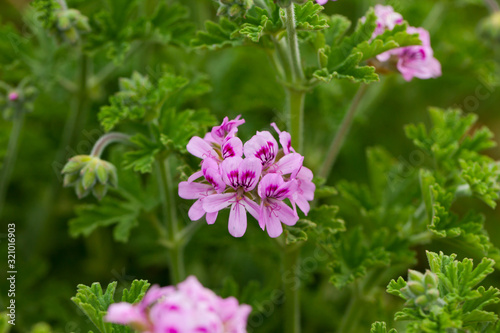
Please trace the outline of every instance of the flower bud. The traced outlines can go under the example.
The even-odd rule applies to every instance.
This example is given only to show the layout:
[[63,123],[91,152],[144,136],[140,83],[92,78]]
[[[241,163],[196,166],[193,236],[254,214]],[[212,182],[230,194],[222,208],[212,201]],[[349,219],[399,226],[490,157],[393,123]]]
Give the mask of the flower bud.
[[11,101],[15,101],[19,99],[19,94],[15,91],[13,91],[8,94],[8,99]]
[[425,295],[420,295],[422,296],[418,296],[415,300],[415,304],[421,307],[425,307],[429,302],[427,296]]
[[88,18],[75,9],[68,9],[59,11],[57,16],[56,27],[58,31],[60,36],[65,40],[73,44],[79,40],[81,35],[90,31],[91,29],[88,23]]
[[408,289],[415,295],[421,295],[425,293],[425,287],[420,283],[415,281],[411,281],[407,283]]
[[415,281],[421,283],[424,281],[424,275],[421,273],[417,271],[413,270],[409,270],[408,273],[408,281]]
[[431,272],[432,271],[427,270],[424,276],[424,282],[426,286],[427,289],[436,288],[438,287],[438,282],[439,282],[438,278],[436,274]]
[[217,15],[222,16],[227,16],[234,19],[245,16],[248,10],[254,5],[253,0],[219,0],[219,7]]
[[114,165],[97,157],[86,155],[79,155],[70,159],[64,167],[62,171],[64,175],[64,187],[74,186],[76,193],[79,198],[83,198],[92,192],[95,197],[101,200],[107,192],[109,186],[117,187],[117,176],[116,169]]

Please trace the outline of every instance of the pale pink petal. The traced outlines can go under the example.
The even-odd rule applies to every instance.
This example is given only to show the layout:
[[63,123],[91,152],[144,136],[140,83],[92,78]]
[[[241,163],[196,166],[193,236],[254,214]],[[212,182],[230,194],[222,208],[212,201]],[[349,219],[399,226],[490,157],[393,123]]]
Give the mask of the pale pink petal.
[[206,218],[207,224],[214,224],[217,218],[218,214],[218,212],[213,212],[215,213],[208,213],[206,214]]
[[233,203],[236,198],[236,193],[225,193],[221,194],[214,194],[207,197],[203,199],[203,209],[208,213],[214,213],[219,211],[227,207]]
[[191,207],[188,212],[188,215],[191,220],[192,221],[196,221],[202,218],[205,214],[206,213],[203,208],[202,200],[200,199],[198,199]]
[[297,205],[302,212],[307,216],[308,213],[310,209],[310,205],[308,201],[306,200],[304,196],[300,195],[298,195],[291,201],[295,204],[297,204]]
[[272,165],[268,171],[278,173],[284,175],[291,174],[299,171],[302,166],[302,164],[304,157],[297,153],[291,153],[284,156],[273,165]]
[[263,199],[270,197],[274,197],[276,190],[285,182],[280,174],[272,173],[271,174],[267,174],[263,177],[262,178],[260,182],[259,181],[258,192],[259,196]]
[[143,313],[136,307],[131,304],[123,302],[115,303],[110,305],[104,320],[108,322],[125,325],[134,323],[141,324],[145,326],[147,325],[147,319]]
[[215,151],[209,143],[203,139],[199,137],[195,136],[195,137],[191,138],[186,148],[191,154],[202,159],[204,159],[208,157],[214,157],[217,155]]
[[291,208],[282,201],[277,201],[276,204],[274,211],[277,215],[280,221],[287,225],[291,226],[295,225],[299,218],[292,208]]
[[265,212],[266,220],[266,229],[268,233],[268,234],[271,238],[275,238],[279,237],[282,233],[283,232],[283,228],[280,221],[279,221],[278,217],[276,217],[274,213],[269,213]]
[[202,172],[205,178],[213,187],[218,193],[222,193],[225,189],[226,185],[223,180],[221,175],[218,163],[212,158],[208,158],[203,161],[202,166]]
[[238,171],[238,181],[239,185],[243,187],[247,191],[252,191],[257,184],[259,179],[262,172],[262,166],[260,162],[257,158],[250,157],[245,159],[240,163]]
[[244,144],[244,153],[247,158],[254,157],[260,160],[264,168],[273,163],[275,159],[278,152],[278,145],[271,133],[267,131],[262,131],[264,132],[259,132],[248,141]]
[[238,176],[239,172],[239,167],[243,159],[239,157],[231,157],[233,158],[228,158],[224,160],[221,164],[221,168],[222,178],[225,183],[235,189],[238,188],[239,184]]
[[300,170],[296,177],[299,179],[301,179],[311,181],[313,180],[313,174],[311,170],[306,167],[303,166]]
[[203,176],[203,173],[200,169],[200,171],[198,171],[194,173],[188,178],[188,182],[193,182],[199,178]]
[[179,182],[178,194],[181,198],[186,199],[197,199],[203,196],[205,196],[213,192],[213,188],[211,185],[193,182]]
[[285,131],[280,131],[276,124],[275,123],[271,123],[271,125],[276,131],[279,135],[279,140],[281,145],[283,149],[284,154],[288,154],[291,152],[295,152],[291,145],[291,134]]
[[231,157],[242,157],[243,153],[243,144],[241,140],[237,137],[232,137],[224,142],[221,148],[222,148],[222,152],[223,158],[224,159]]
[[246,197],[243,197],[243,198],[240,202],[251,215],[257,220],[259,220],[260,207],[257,203],[250,199]]
[[247,220],[246,211],[243,205],[238,203],[234,203],[231,207],[229,218],[228,229],[230,234],[235,237],[242,237],[246,231],[247,225]]

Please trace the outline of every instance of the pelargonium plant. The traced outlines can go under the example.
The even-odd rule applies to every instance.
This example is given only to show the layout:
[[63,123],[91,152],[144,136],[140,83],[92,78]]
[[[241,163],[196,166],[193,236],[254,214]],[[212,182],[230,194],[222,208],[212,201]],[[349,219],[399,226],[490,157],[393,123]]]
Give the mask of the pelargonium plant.
[[[193,155],[202,159],[201,170],[196,172],[187,181],[179,183],[179,196],[185,199],[197,199],[188,212],[190,219],[195,221],[205,216],[208,224],[214,224],[219,211],[230,206],[228,227],[230,234],[237,238],[243,236],[247,227],[247,211],[255,218],[262,229],[267,231],[270,237],[279,237],[283,231],[281,223],[292,226],[298,221],[297,206],[307,215],[310,208],[308,201],[314,200],[315,185],[312,183],[313,173],[303,165],[304,158],[291,147],[291,138],[288,132],[280,131],[274,123],[272,125],[278,134],[282,149],[269,131],[259,132],[244,144],[237,136],[238,126],[246,122],[238,116],[235,120],[230,120],[226,117],[221,125],[215,127],[203,137],[193,137],[187,145],[187,150]],[[292,208],[286,204],[285,200],[290,201]]]
[[[500,333],[498,284],[488,289],[480,283],[500,265],[500,251],[492,217],[500,195],[500,164],[493,158],[494,134],[482,125],[469,106],[483,110],[496,104],[499,78],[497,19],[500,9],[494,0],[484,0],[491,13],[477,31],[491,42],[479,42],[471,35],[485,14],[479,8],[465,12],[482,1],[454,2],[425,0],[400,3],[397,9],[380,3],[369,9],[366,1],[292,0],[204,0],[96,1],[34,0],[24,21],[0,27],[0,110],[7,121],[0,142],[6,142],[0,176],[0,214],[19,223],[18,244],[32,244],[37,254],[20,260],[32,274],[17,285],[19,301],[34,318],[46,317],[56,328],[35,327],[32,332],[97,330],[101,333],[234,333],[367,332],[373,322],[371,333],[386,333],[394,318],[406,332],[441,333],[445,332]],[[40,304],[69,297],[66,276],[77,273],[85,281],[118,279],[102,289],[101,284],[79,285],[72,300],[89,320],[78,318],[78,327],[70,327],[62,307],[48,309],[25,298],[27,294],[40,299]],[[421,257],[428,246],[484,260],[456,260],[457,256],[427,252],[430,269],[421,273]],[[89,238],[70,247],[62,234],[63,222],[69,215],[69,235]],[[431,108],[424,114],[428,102],[453,106],[461,97],[465,108]],[[12,317],[0,313],[0,333],[8,333]],[[30,206],[26,225],[12,213]],[[425,123],[400,127],[404,120],[426,118]],[[20,192],[28,194],[11,207],[5,206]],[[58,279],[46,284],[43,276],[59,275]],[[57,189],[61,185],[74,188],[75,194]],[[457,74],[468,79],[454,85]],[[15,159],[31,161],[27,169]],[[25,23],[29,35],[17,31]],[[355,23],[339,12],[350,17],[359,14]],[[21,322],[18,331],[30,331]],[[49,285],[30,292],[34,285]],[[408,279],[395,279],[408,271]],[[151,283],[134,276],[147,276]],[[37,177],[27,178],[28,169]]]

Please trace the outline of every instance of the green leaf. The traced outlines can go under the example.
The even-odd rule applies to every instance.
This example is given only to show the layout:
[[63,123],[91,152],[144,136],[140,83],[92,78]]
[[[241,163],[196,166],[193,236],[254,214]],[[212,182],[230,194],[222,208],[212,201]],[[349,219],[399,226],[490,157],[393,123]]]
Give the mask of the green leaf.
[[[78,285],[77,295],[70,299],[82,310],[101,333],[131,333],[132,331],[129,327],[121,325],[113,324],[104,321],[104,318],[110,305],[115,303],[114,296],[116,289],[117,283],[116,281],[109,284],[104,293],[99,283],[93,283],[90,287],[83,285]],[[134,280],[129,289],[123,289],[122,301],[134,304],[139,302],[144,296],[150,285],[146,280]]]
[[345,231],[345,224],[343,220],[337,217],[339,210],[337,206],[322,205],[322,206],[311,209],[307,217],[307,219],[311,221],[316,225],[323,231],[327,229],[329,233],[333,234],[339,232]]
[[323,9],[321,5],[311,1],[309,1],[302,5],[295,5],[295,9],[296,29],[299,30],[309,31],[318,30],[322,30],[328,27],[328,21],[322,16],[320,14]]
[[496,208],[496,202],[499,198],[500,185],[499,183],[500,171],[498,165],[495,163],[489,163],[485,162],[481,163],[477,162],[462,160],[458,160],[462,169],[462,177],[467,183],[473,194],[487,204],[492,208]]
[[387,287],[387,292],[390,294],[403,298],[403,294],[401,293],[401,289],[403,289],[407,285],[405,280],[401,277],[399,277],[397,281],[393,279],[389,284]]
[[79,284],[76,296],[72,297],[71,299],[101,332],[112,332],[112,324],[104,321],[104,317],[108,308],[114,301],[113,299],[117,283],[118,282],[111,282],[104,293],[99,283],[93,283],[91,287]]
[[387,331],[387,326],[385,322],[376,322],[372,324],[371,328],[370,333],[396,333],[398,332],[394,329],[389,330],[391,331]]
[[122,299],[121,297],[122,302],[127,302],[133,304],[135,304],[139,302],[144,296],[150,286],[150,282],[149,284],[148,281],[144,280],[134,280],[131,285],[129,289],[125,289],[123,290]]
[[152,166],[155,161],[156,156],[160,153],[163,147],[160,143],[153,142],[140,133],[130,138],[130,142],[134,144],[138,148],[124,154],[124,162],[125,168],[134,170],[134,171],[142,173],[148,173],[152,172]]
[[378,55],[385,52],[396,48],[414,45],[421,45],[421,41],[418,34],[409,34],[406,32],[408,25],[404,23],[395,26],[393,30],[387,30],[383,33],[371,41],[365,41],[357,45],[352,52],[361,52],[363,55],[362,61],[364,61],[373,58]]
[[305,219],[301,219],[293,226],[287,226],[285,230],[285,236],[286,244],[292,244],[297,242],[308,241],[308,234],[305,232],[316,227],[316,224],[310,221]]
[[233,36],[239,29],[238,25],[222,16],[218,24],[208,20],[205,24],[206,31],[198,31],[195,38],[191,42],[191,46],[199,48],[204,48],[212,50],[218,49],[230,46],[242,45],[242,40]]
[[119,174],[120,178],[119,188],[113,191],[113,195],[108,195],[98,204],[89,204],[81,205],[76,207],[76,217],[69,221],[69,231],[72,237],[76,237],[82,235],[87,236],[99,227],[115,226],[113,234],[116,241],[125,242],[128,240],[131,230],[138,225],[141,212],[146,211],[150,211],[160,202],[156,193],[156,187],[152,184],[145,187],[141,184],[141,180],[139,176],[130,171],[127,172],[123,171]]

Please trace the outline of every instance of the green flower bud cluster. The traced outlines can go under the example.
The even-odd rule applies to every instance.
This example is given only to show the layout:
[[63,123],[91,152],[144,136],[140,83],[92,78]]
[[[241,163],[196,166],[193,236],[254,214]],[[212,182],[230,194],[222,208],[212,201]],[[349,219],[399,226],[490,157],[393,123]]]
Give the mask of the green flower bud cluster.
[[482,36],[495,42],[500,43],[500,11],[496,11],[488,17],[481,21],[479,25],[479,31]]
[[7,90],[5,94],[0,94],[0,109],[2,112],[4,119],[11,120],[16,117],[24,113],[28,113],[33,111],[34,107],[34,102],[36,98],[37,94],[37,89],[32,86],[28,86],[20,85],[19,87]]
[[434,304],[439,303],[440,295],[438,288],[439,281],[437,275],[428,270],[423,274],[417,271],[409,270],[408,275],[408,281],[406,286],[401,289],[401,293],[411,302],[417,306],[425,309]]
[[56,15],[56,28],[61,38],[69,43],[73,44],[77,43],[80,39],[81,35],[90,32],[91,28],[88,22],[88,18],[75,9],[67,9],[58,11]]
[[101,200],[107,192],[109,186],[117,187],[117,176],[116,167],[112,164],[103,160],[98,157],[87,155],[79,155],[70,159],[64,167],[62,173],[64,176],[64,187],[74,186],[77,195],[80,199],[87,196],[91,191],[97,199]]
[[219,0],[219,7],[217,15],[222,16],[227,16],[234,19],[239,18],[245,16],[249,9],[254,5],[253,0]]

